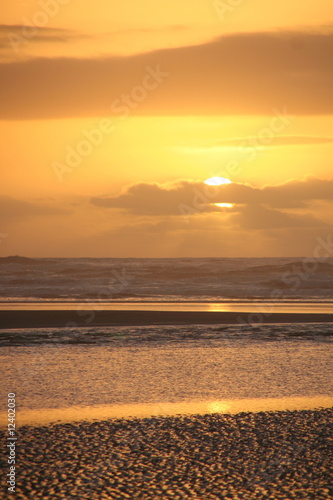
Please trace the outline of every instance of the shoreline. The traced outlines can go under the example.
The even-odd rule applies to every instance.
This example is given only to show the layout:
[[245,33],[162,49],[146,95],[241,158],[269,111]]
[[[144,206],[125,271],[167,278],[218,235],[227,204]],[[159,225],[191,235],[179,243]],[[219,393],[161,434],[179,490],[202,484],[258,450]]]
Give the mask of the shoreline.
[[29,328],[74,327],[115,326],[179,325],[188,325],[192,324],[203,325],[233,324],[246,325],[254,325],[270,323],[333,323],[333,313],[284,313],[252,311],[246,312],[230,312],[162,311],[100,310],[0,310],[0,329]]
[[317,301],[291,301],[237,300],[231,301],[227,300],[217,301],[215,300],[205,301],[119,301],[115,300],[107,302],[99,301],[32,301],[22,302],[0,301],[0,311],[41,311],[45,310],[60,311],[92,311],[127,311],[190,312],[239,312],[259,311],[262,313],[294,313],[333,314],[333,301],[327,301],[319,302]]
[[[48,425],[54,425],[67,423],[71,424],[78,423],[92,423],[96,421],[127,419],[135,419],[169,417],[181,416],[190,418],[197,415],[203,416],[212,414],[227,415],[235,415],[243,413],[278,412],[310,410],[315,411],[333,408],[333,396],[318,395],[314,396],[267,398],[256,398],[213,400],[206,400],[194,399],[170,403],[165,401],[150,403],[117,404],[106,406],[77,406],[62,408],[21,409],[17,415],[17,422],[18,428],[25,426],[38,427]],[[0,429],[7,426],[7,415],[0,414]]]

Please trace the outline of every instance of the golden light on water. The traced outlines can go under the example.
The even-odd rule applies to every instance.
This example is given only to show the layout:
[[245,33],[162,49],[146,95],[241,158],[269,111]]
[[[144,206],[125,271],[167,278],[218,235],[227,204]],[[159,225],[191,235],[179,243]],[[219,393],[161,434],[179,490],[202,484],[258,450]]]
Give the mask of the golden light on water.
[[211,403],[209,403],[207,408],[210,413],[219,413],[228,412],[228,411],[230,408],[230,404],[225,403],[220,401],[215,401]]

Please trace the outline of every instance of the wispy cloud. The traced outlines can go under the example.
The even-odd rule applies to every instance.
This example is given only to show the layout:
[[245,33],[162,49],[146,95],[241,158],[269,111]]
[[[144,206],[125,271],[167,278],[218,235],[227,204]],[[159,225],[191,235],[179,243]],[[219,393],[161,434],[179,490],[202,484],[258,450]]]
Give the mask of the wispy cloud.
[[150,27],[132,28],[115,30],[110,32],[106,33],[106,36],[122,35],[135,34],[145,34],[165,32],[169,33],[170,32],[186,31],[189,30],[189,26],[183,25],[170,25],[168,26],[162,26],[154,28]]
[[[10,35],[14,35],[23,38],[26,33],[30,34],[31,40],[30,40],[29,36],[26,37],[27,41],[33,41],[34,43],[43,42],[52,42],[56,43],[69,41],[75,38],[79,39],[87,36],[71,30],[58,28],[40,27],[31,27],[27,25],[10,25],[0,24],[0,43],[1,47],[6,47],[11,50],[10,41]],[[32,31],[34,34],[33,38],[31,35]]]
[[[269,144],[270,147],[275,146],[299,146],[321,144],[329,144],[333,143],[333,138],[327,137],[305,136],[273,136]],[[239,137],[216,141],[210,144],[206,144],[202,146],[194,146],[190,149],[208,149],[222,147],[232,147],[253,148],[254,143],[258,142],[258,137],[245,136],[243,137]],[[265,147],[265,144],[261,144],[261,147]]]
[[59,206],[55,203],[37,200],[35,202],[18,199],[8,196],[0,196],[0,209],[1,213],[5,215],[7,219],[12,217],[19,218],[25,218],[39,216],[66,215],[72,214],[72,210]]

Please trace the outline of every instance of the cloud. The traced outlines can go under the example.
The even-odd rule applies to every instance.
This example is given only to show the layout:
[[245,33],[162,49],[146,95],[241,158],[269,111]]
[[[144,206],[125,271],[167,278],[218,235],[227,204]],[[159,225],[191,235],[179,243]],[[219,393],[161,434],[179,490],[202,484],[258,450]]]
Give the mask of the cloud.
[[194,46],[172,48],[126,57],[117,56],[97,59],[44,58],[0,64],[0,91],[4,97],[0,113],[0,117],[7,119],[26,119],[108,115],[121,116],[121,106],[110,107],[116,99],[121,99],[124,94],[131,95],[133,88],[141,84],[146,72],[146,67],[157,68],[170,74],[157,89],[138,105],[135,102],[131,114],[156,115],[189,115],[272,114],[274,109],[285,110],[294,115],[313,114],[333,114],[333,103],[331,92],[333,81],[333,67],[331,63],[331,55],[333,51],[333,33],[329,32],[301,32],[253,33],[224,36],[210,42]]
[[[1,35],[5,34],[5,35],[12,31],[14,31],[17,33],[22,32],[22,30],[26,29],[28,30],[32,28],[28,25],[16,24],[0,24],[0,33]],[[36,27],[35,29],[42,33],[50,33],[48,34],[57,33],[72,33],[72,30],[69,30],[61,28],[40,27]]]
[[[312,255],[316,238],[321,235],[325,238],[331,231],[332,223],[328,226],[331,216],[332,203],[318,203],[313,211],[296,210],[290,211],[255,203],[238,205],[225,211],[207,211],[205,204],[192,216],[185,218],[179,214],[165,215],[160,213],[158,203],[155,207],[155,214],[137,214],[124,209],[121,214],[117,215],[118,208],[97,207],[88,203],[85,197],[76,198],[20,200],[7,197],[0,197],[0,209],[7,221],[3,228],[3,232],[9,235],[3,242],[0,248],[3,255],[16,254],[53,256],[138,257],[204,257],[239,256]],[[181,193],[183,182],[159,186],[161,190],[170,191],[174,198],[176,185]],[[185,188],[204,188],[204,184],[191,181]],[[327,224],[315,218],[318,214],[326,216]],[[65,206],[68,210],[58,209]]]
[[[127,257],[208,257],[234,256],[252,257],[276,255],[312,255],[314,242],[320,234],[326,234],[330,232],[326,225],[310,216],[298,217],[290,214],[280,216],[276,211],[254,206],[248,207],[243,206],[229,216],[223,213],[223,217],[216,213],[203,213],[198,217],[191,217],[187,222],[181,217],[154,217],[144,216],[135,219],[118,227],[85,236],[81,243],[80,248],[92,247],[101,256],[109,255]],[[111,217],[110,224],[115,219]]]
[[266,186],[259,188],[246,184],[234,183],[220,187],[217,193],[214,197],[213,202],[243,204],[249,205],[253,204],[256,205],[260,204],[283,209],[304,207],[306,203],[317,200],[333,200],[333,179],[329,180],[323,180],[308,176],[304,181],[292,180],[280,185],[272,186]]
[[333,201],[333,180],[323,180],[309,177],[302,181],[294,180],[280,185],[258,188],[247,184],[235,183],[219,186],[208,186],[201,182],[195,181],[179,181],[165,185],[141,183],[130,186],[119,195],[95,197],[90,200],[92,204],[99,207],[121,209],[133,214],[158,216],[165,215],[181,215],[187,207],[195,212],[210,212],[218,210],[213,203],[227,203],[239,205],[262,205],[272,208],[288,209],[305,207],[307,203],[316,200],[326,200]]
[[0,55],[1,59],[0,64],[10,65],[15,63],[19,57],[20,62],[31,60],[31,56],[26,55],[24,51],[29,44],[37,45],[40,47],[45,44],[53,44],[54,47],[58,44],[65,44],[74,41],[78,41],[90,37],[72,30],[24,25],[8,25],[0,24]]
[[[208,229],[213,227],[219,231],[223,228],[233,230],[240,228],[244,230],[262,230],[286,228],[302,228],[325,227],[329,224],[312,214],[314,203],[318,201],[333,201],[333,180],[326,181],[310,177],[303,181],[291,181],[281,185],[258,188],[249,185],[237,183],[219,186],[208,186],[201,182],[193,181],[180,181],[163,185],[142,183],[130,186],[119,195],[113,196],[95,197],[91,199],[91,203],[100,208],[120,210],[135,216],[148,217],[148,222],[137,222],[145,233],[149,232],[149,227],[153,233],[162,228],[164,231],[183,227],[185,222],[191,221],[191,230],[195,229],[193,225],[197,219],[200,229],[204,217],[208,217],[203,224]],[[229,203],[234,206],[226,209],[217,207],[214,203]]]
[[81,38],[85,36],[70,30],[58,28],[39,27],[24,25],[8,25],[0,24],[0,48],[6,48],[12,51],[11,40],[22,39],[22,43],[32,41],[37,43],[40,42],[52,42],[54,43],[70,41],[74,38]]
[[36,201],[38,202],[33,202],[22,200],[17,199],[7,196],[0,196],[0,210],[3,215],[7,218],[17,217],[18,218],[36,216],[68,215],[73,211],[63,208],[47,203]]
[[[324,144],[328,144],[333,143],[333,138],[327,137],[303,136],[274,136],[271,140],[267,146],[290,146],[305,145]],[[243,147],[253,148],[255,143],[256,144],[259,142],[257,137],[246,136],[248,137],[240,137],[223,140],[213,143],[215,144],[206,145],[206,149],[220,147]],[[266,146],[262,142],[261,147]],[[198,148],[202,149],[201,147]]]
[[171,25],[167,26],[160,26],[155,28],[149,27],[135,28],[121,29],[107,33],[107,35],[113,36],[116,35],[120,35],[137,34],[135,33],[141,34],[145,34],[165,32],[170,33],[168,32],[186,31],[190,28],[189,27],[185,25]]
[[304,181],[295,180],[276,186],[266,186],[262,189],[260,194],[262,202],[272,206],[284,208],[292,207],[294,202],[296,207],[298,203],[309,202],[317,200],[333,201],[333,179],[329,180],[323,180],[308,176]]
[[232,219],[233,223],[240,226],[244,229],[251,230],[259,230],[285,228],[299,227],[298,228],[304,227],[307,228],[322,226],[327,226],[327,224],[321,220],[309,214],[302,215],[286,213],[260,205],[250,205],[245,207],[241,207],[239,211]]
[[179,207],[182,204],[192,204],[195,193],[198,186],[202,187],[202,183],[193,183],[185,181],[181,181],[166,185],[160,185],[156,183],[151,184],[145,183],[140,183],[129,187],[122,193],[117,196],[94,197],[91,201],[95,206],[111,208],[116,208],[125,210],[131,213],[143,215],[178,215],[181,213]]

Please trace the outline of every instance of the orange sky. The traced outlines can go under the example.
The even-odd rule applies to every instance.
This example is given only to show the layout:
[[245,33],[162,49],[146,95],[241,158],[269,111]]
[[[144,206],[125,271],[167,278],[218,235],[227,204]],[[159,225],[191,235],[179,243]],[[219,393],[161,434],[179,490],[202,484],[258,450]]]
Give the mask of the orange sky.
[[[330,0],[308,3],[298,0],[271,2],[260,0],[243,1],[175,0],[168,3],[102,0],[15,0],[5,5],[0,16],[0,91],[2,98],[0,118],[2,178],[1,193],[0,255],[137,257],[220,256],[291,256],[312,255],[317,236],[326,237],[332,229],[332,121],[333,109],[332,90],[333,5]],[[204,182],[209,177],[227,177],[233,184],[208,189]]]

